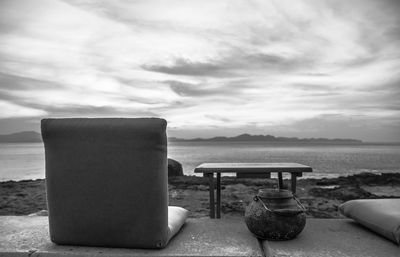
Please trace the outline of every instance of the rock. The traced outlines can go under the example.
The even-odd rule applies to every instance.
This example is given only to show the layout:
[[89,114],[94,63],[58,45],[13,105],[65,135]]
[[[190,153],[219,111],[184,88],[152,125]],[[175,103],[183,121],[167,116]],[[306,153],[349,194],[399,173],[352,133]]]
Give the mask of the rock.
[[48,216],[48,211],[46,210],[42,210],[34,213],[32,213],[27,216]]
[[168,158],[168,177],[177,176],[183,176],[183,171],[181,163],[178,162],[178,161]]
[[309,191],[309,194],[315,197],[319,197],[327,199],[335,199],[345,201],[356,199],[367,199],[372,197],[374,196],[370,193],[364,190],[356,185],[356,186],[341,187],[332,189],[329,189],[318,187],[311,188]]

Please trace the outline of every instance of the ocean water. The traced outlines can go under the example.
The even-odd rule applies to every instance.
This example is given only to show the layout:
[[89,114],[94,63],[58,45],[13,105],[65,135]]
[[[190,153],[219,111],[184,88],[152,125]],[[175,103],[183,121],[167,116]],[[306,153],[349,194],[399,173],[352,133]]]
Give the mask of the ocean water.
[[[400,145],[282,145],[252,142],[173,142],[168,145],[168,156],[182,163],[185,174],[192,175],[195,167],[204,162],[295,162],[311,166],[314,172],[303,177],[334,177],[365,172],[379,173],[384,172],[400,172]],[[10,144],[0,143],[0,181],[44,178],[44,149],[42,143],[22,143]]]

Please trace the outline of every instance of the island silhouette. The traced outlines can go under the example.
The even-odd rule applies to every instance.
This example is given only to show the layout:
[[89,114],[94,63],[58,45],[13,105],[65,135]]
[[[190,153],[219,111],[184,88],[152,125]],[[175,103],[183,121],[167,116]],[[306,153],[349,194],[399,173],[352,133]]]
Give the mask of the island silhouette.
[[302,143],[332,143],[353,144],[359,144],[364,143],[360,140],[354,139],[346,139],[336,138],[332,139],[324,138],[308,138],[286,137],[278,137],[271,135],[253,135],[245,133],[237,136],[231,137],[227,137],[221,136],[209,138],[201,138],[185,139],[174,137],[170,137],[169,140],[171,142],[279,142]]
[[[237,136],[231,137],[220,136],[209,138],[198,138],[186,139],[174,137],[169,137],[168,140],[170,142],[266,142],[289,143],[311,143],[352,144],[362,144],[363,141],[355,139],[348,139],[336,138],[332,139],[324,138],[308,138],[286,137],[278,137],[271,135],[253,135],[245,133]],[[0,143],[38,142],[42,142],[41,134],[37,132],[33,131],[24,131],[22,132],[15,133],[4,135],[0,135]]]

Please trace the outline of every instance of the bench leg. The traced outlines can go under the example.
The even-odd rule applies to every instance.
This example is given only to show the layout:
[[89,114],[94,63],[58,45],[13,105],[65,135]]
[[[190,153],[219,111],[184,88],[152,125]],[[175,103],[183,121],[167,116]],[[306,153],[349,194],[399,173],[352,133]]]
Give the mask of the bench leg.
[[220,183],[221,177],[221,173],[217,173],[217,197],[216,195],[217,199],[217,207],[216,218],[219,219],[221,218],[221,181]]
[[214,193],[214,174],[212,173],[208,173],[209,181],[209,188],[210,206],[210,218],[213,219],[215,218],[215,210]]
[[279,189],[283,189],[283,185],[284,187],[283,182],[282,172],[278,172],[278,187]]
[[291,190],[294,195],[296,194],[296,188],[297,178],[297,174],[295,173],[291,173]]

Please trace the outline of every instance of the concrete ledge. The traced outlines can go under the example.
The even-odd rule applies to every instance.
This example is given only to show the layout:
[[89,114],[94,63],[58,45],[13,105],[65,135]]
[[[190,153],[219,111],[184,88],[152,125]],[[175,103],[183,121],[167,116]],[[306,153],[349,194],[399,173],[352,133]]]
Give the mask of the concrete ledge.
[[235,257],[250,256],[261,257],[262,255],[257,239],[248,231],[243,219],[230,219],[212,220],[207,218],[203,219],[189,219],[178,235],[172,239],[168,246],[161,250],[130,249],[65,246],[57,245],[50,242],[48,231],[48,217],[10,216],[0,216],[0,256],[83,256],[87,257],[92,256],[129,256],[138,257],[142,256],[169,257],[176,256],[189,257],[201,257],[212,256]]
[[189,219],[181,231],[164,250],[155,250],[110,248],[67,246],[55,245],[49,241],[47,217],[9,216],[0,216],[0,256],[68,256],[75,257],[79,256],[90,257],[108,256],[159,257],[238,257],[249,256],[262,257],[263,253],[267,256],[283,257],[292,256],[300,257],[319,256],[329,256],[342,257],[346,256],[359,257],[400,257],[400,247],[388,240],[370,231],[350,220],[336,219],[308,219],[304,230],[295,240],[277,242],[269,241],[260,242],[249,232],[242,218],[208,219]]
[[400,247],[385,238],[382,237],[356,223],[351,220],[345,219],[308,219],[305,229],[302,232],[296,239],[289,241],[264,241],[263,243],[266,250],[267,256],[282,257],[292,256],[301,257],[317,256],[336,257],[387,257],[400,257]]

